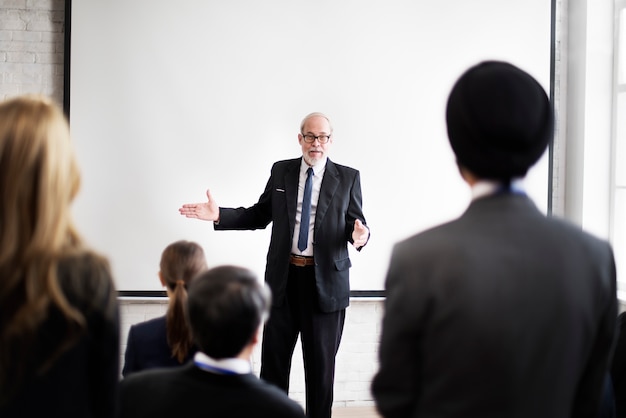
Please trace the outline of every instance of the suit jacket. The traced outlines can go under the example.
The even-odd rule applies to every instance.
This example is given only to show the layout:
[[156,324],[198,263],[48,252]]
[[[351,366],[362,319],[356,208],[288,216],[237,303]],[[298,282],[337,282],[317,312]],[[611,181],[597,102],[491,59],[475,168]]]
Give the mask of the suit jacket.
[[[65,350],[41,374],[35,374],[44,361],[48,361],[48,351],[59,346],[67,331],[67,325],[58,308],[51,306],[41,327],[27,364],[21,366],[34,375],[24,383],[7,403],[0,403],[0,418],[42,417],[57,418],[117,418],[119,367],[119,314],[116,294],[108,263],[101,257],[89,252],[62,260],[58,272],[61,289],[70,306],[83,314],[86,321],[84,331],[72,345]],[[3,396],[14,387],[0,387]]]
[[[359,172],[355,169],[337,164],[328,159],[320,191],[315,220],[313,248],[315,263],[315,274],[320,309],[325,312],[331,312],[343,309],[349,305],[350,288],[349,283],[349,269],[351,265],[347,245],[352,239],[352,233],[356,218],[366,224],[362,209],[362,198]],[[271,174],[264,191],[256,204],[248,208],[220,208],[220,222],[213,227],[217,230],[240,230],[263,229],[272,221],[272,235],[267,256],[265,278],[272,291],[274,306],[282,306],[285,297],[291,249],[297,208],[299,173],[301,158],[276,162],[271,169]]]
[[618,317],[618,337],[615,346],[614,354],[610,369],[610,373],[615,397],[616,417],[621,418],[626,417],[626,312],[621,312]]
[[151,368],[164,367],[174,367],[179,366],[193,357],[197,349],[192,348],[182,363],[172,356],[171,349],[167,341],[166,318],[164,315],[141,323],[132,325],[129,331],[128,335],[124,366],[122,371],[123,377],[131,373]]
[[293,418],[304,418],[304,413],[301,406],[276,387],[265,382],[252,374],[238,375],[223,375],[207,372],[197,368],[192,361],[181,367],[164,369],[154,369],[136,373],[122,380],[120,387],[120,418],[167,418],[178,417],[245,418],[254,417]]
[[544,216],[525,195],[501,194],[475,200],[460,218],[407,239],[394,247],[386,280],[387,294],[379,354],[380,368],[373,381],[372,390],[377,406],[384,417],[479,417],[483,418],[530,417],[536,418],[593,417],[597,411],[615,330],[617,310],[615,263],[610,245],[561,220]]

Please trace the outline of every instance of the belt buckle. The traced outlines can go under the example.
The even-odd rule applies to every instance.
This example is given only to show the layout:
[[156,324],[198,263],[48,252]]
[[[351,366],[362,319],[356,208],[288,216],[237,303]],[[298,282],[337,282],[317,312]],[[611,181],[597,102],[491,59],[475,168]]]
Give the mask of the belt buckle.
[[305,267],[307,264],[307,260],[305,257],[296,255],[291,255],[291,263],[296,266],[299,267]]

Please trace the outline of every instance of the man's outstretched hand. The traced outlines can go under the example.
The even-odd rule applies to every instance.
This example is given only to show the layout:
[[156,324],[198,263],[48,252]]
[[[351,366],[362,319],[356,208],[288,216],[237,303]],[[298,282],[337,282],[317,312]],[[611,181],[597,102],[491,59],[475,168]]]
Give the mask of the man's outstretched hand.
[[212,197],[210,192],[211,191],[207,189],[206,193],[207,197],[207,202],[201,203],[183,204],[179,210],[180,214],[188,218],[195,218],[208,221],[219,221],[219,206],[215,202]]

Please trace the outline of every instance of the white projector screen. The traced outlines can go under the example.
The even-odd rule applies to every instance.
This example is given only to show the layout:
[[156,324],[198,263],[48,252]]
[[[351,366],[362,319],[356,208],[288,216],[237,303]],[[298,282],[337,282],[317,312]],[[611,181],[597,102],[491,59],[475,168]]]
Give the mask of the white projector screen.
[[[332,119],[335,128],[330,159],[361,170],[364,214],[371,229],[371,241],[360,254],[352,249],[351,289],[358,291],[382,290],[391,248],[399,240],[460,215],[469,203],[469,190],[458,175],[445,130],[445,102],[453,83],[467,67],[487,58],[511,61],[536,77],[548,92],[550,86],[551,2],[546,0],[446,0],[369,0],[365,1],[237,0],[228,1],[186,0],[79,0],[71,5],[71,41],[70,124],[83,175],[83,185],[74,207],[77,226],[90,244],[110,258],[119,291],[160,291],[157,274],[160,255],[165,246],[178,239],[194,240],[204,247],[209,265],[236,264],[251,268],[262,278],[271,229],[252,231],[214,231],[210,223],[182,217],[177,211],[181,204],[204,201],[207,187],[221,206],[233,207],[254,205],[264,188],[273,162],[301,155],[297,137],[301,120],[309,112],[322,111]],[[541,210],[547,211],[549,168],[546,154],[527,177],[527,189]]]

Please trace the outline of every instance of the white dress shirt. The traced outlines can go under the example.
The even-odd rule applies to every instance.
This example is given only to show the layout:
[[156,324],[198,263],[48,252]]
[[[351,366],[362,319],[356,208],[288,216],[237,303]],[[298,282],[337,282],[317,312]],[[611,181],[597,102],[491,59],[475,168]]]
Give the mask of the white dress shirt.
[[205,371],[218,374],[246,374],[251,373],[252,368],[250,362],[240,358],[229,358],[217,360],[212,358],[201,352],[197,352],[194,356],[194,364],[199,368]]
[[327,158],[322,158],[313,168],[314,175],[312,181],[311,211],[310,218],[308,240],[307,248],[301,252],[298,248],[298,241],[300,228],[302,209],[302,203],[305,184],[307,176],[307,171],[309,167],[303,158],[301,162],[298,186],[298,192],[297,209],[291,250],[292,254],[307,256],[313,256],[313,250],[314,230],[316,210],[320,192],[322,181],[326,166]]
[[[480,199],[479,198],[495,194],[502,190],[503,187],[501,182],[496,181],[484,180],[478,180],[471,188],[472,200]],[[511,192],[521,194],[525,194],[523,179],[519,178],[520,179],[512,179],[510,188]]]

